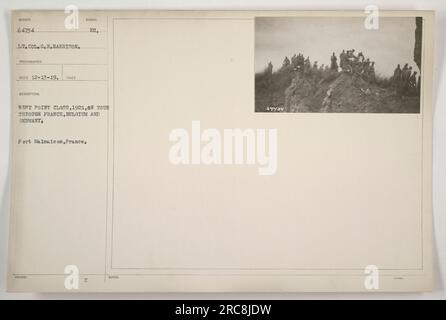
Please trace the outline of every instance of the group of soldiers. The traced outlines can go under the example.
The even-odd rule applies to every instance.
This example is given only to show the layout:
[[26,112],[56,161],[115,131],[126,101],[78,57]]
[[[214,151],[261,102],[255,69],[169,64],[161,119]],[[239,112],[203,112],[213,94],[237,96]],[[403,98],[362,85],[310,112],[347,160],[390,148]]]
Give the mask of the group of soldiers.
[[350,50],[343,50],[340,54],[340,67],[342,70],[359,76],[365,80],[371,83],[375,82],[375,62],[370,60],[369,58],[365,58],[364,54],[361,52],[355,55],[355,48]]
[[343,71],[355,74],[360,76],[369,82],[373,82],[375,79],[375,63],[368,58],[365,58],[362,52],[355,54],[355,49],[343,50],[339,57],[340,62],[338,66],[338,58],[334,51],[330,58],[331,63],[328,65],[322,64],[318,66],[318,61],[311,62],[309,57],[305,58],[303,54],[294,54],[291,58],[285,57],[282,67],[283,69],[292,67],[294,70],[301,71],[305,74],[317,74],[323,71],[335,72],[339,72],[339,67]]
[[[318,65],[318,61],[311,62],[308,56],[305,58],[303,54],[299,53],[298,55],[294,54],[291,58],[291,60],[286,56],[283,62],[282,68],[292,68],[297,71],[300,71],[307,75],[310,74],[316,74],[325,71],[334,70],[333,66],[329,67],[329,66],[324,64]],[[337,72],[337,66],[336,69]]]
[[412,67],[407,63],[401,68],[399,63],[394,71],[392,79],[392,84],[398,94],[401,95],[414,94],[419,93],[420,87],[420,76],[417,76],[417,71],[412,71]]
[[[311,62],[308,56],[305,58],[303,54],[294,54],[290,60],[287,56],[283,61],[282,70],[292,70],[297,71],[314,78],[324,78],[324,76],[331,73],[340,71],[350,73],[354,76],[359,77],[370,83],[376,83],[375,62],[365,57],[362,51],[356,54],[355,49],[347,50],[343,49],[339,56],[339,66],[338,59],[334,51],[330,58],[330,65],[322,64],[318,66],[318,61]],[[420,78],[414,70],[406,63],[402,69],[398,63],[391,80],[391,84],[399,95],[417,94],[420,89]],[[266,70],[272,74],[273,66],[270,61]]]

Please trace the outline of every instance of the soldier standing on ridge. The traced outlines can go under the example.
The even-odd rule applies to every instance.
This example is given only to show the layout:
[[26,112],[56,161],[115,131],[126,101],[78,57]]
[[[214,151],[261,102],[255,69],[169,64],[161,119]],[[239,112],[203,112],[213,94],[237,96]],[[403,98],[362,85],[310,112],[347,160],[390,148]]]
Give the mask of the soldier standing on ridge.
[[354,61],[355,57],[354,52],[356,50],[352,49],[347,51],[347,55],[346,59],[348,72],[353,72]]
[[344,49],[340,54],[340,66],[343,72],[345,70],[345,66],[346,54]]
[[397,93],[399,92],[400,88],[402,74],[402,70],[400,66],[400,64],[399,63],[394,71],[394,73],[392,79],[392,85],[395,89]]
[[416,93],[417,89],[417,73],[415,70],[411,76],[410,75],[409,81],[409,85],[410,93]]
[[403,67],[401,74],[401,79],[404,83],[406,79],[405,79],[407,75],[408,65],[408,63],[406,63]]
[[312,68],[311,73],[314,78],[318,78],[319,74],[318,61],[314,61]]
[[355,54],[355,49],[351,49],[350,54],[351,54],[351,58],[355,58],[356,57]]
[[394,71],[394,73],[392,79],[392,85],[395,89],[395,91],[397,95],[401,95],[402,79],[402,70],[400,66],[400,64],[399,63]]
[[405,94],[407,94],[409,91],[410,87],[409,82],[412,75],[412,67],[409,67],[405,72],[403,75],[403,89]]
[[338,70],[337,58],[335,54],[335,53],[334,51],[331,57],[331,65],[330,69],[337,72]]
[[370,67],[370,62],[369,58],[367,58],[362,65],[363,69],[363,74],[366,75],[368,74]]
[[291,58],[291,64],[293,67],[294,68],[298,67],[297,66],[297,57],[295,53]]
[[311,70],[311,63],[309,57],[307,57],[304,61],[304,72],[305,74],[309,74]]
[[400,65],[399,63],[394,71],[393,78],[393,82],[395,83],[401,79],[401,73],[402,71],[400,67]]
[[271,60],[268,64],[266,71],[268,74],[272,74],[273,68],[273,67]]
[[304,67],[304,59],[305,61],[303,54],[299,53],[297,57],[297,60],[298,68],[302,70]]

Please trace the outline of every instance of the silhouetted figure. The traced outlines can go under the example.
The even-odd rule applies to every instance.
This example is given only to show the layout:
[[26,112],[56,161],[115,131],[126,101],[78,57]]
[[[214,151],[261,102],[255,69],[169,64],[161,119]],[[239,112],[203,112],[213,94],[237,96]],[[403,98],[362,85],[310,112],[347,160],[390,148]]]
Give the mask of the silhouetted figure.
[[332,71],[336,71],[337,73],[338,69],[337,58],[334,52],[333,53],[331,57],[331,64],[330,68]]
[[297,68],[297,58],[296,54],[294,54],[291,59],[291,64],[293,68]]
[[409,68],[408,65],[408,63],[407,63],[403,66],[401,74],[401,79],[404,83],[407,79],[406,79],[407,77],[407,72]]
[[417,73],[415,70],[411,76],[410,75],[409,82],[409,92],[413,94],[416,94],[417,90]]
[[402,95],[402,90],[403,86],[402,77],[403,70],[401,68],[399,63],[394,71],[393,77],[392,80],[392,84],[395,89],[397,95],[400,96]]
[[393,78],[393,82],[396,83],[396,81],[400,81],[401,79],[402,70],[401,69],[400,65],[399,63],[394,71]]
[[403,92],[404,94],[408,94],[410,90],[410,84],[409,86],[410,79],[412,75],[412,67],[408,67],[403,73]]
[[267,67],[266,69],[266,73],[268,74],[272,74],[273,69],[273,65],[272,62],[269,62]]
[[344,49],[340,54],[340,66],[343,71],[345,70],[346,66],[346,54]]
[[311,63],[309,57],[307,57],[304,61],[304,74],[308,75],[311,71]]

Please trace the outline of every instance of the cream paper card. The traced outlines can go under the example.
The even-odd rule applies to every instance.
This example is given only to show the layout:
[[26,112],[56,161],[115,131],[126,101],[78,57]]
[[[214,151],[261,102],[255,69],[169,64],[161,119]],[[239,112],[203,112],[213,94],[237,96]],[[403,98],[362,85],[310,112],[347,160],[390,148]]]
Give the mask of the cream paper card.
[[432,289],[431,169],[432,89],[434,13],[425,11],[379,12],[379,16],[361,12],[239,11],[79,11],[73,8],[67,11],[13,11],[12,16],[12,198],[8,289],[12,291],[245,292],[342,291],[424,291]]

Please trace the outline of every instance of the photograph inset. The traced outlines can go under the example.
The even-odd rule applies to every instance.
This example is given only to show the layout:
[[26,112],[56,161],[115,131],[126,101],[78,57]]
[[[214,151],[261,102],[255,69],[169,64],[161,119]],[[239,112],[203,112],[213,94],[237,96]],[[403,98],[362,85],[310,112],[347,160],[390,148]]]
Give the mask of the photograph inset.
[[258,17],[255,20],[255,112],[262,112],[390,113],[420,113],[420,102],[422,45],[422,17],[380,17],[378,30],[365,28],[364,18],[355,17]]

